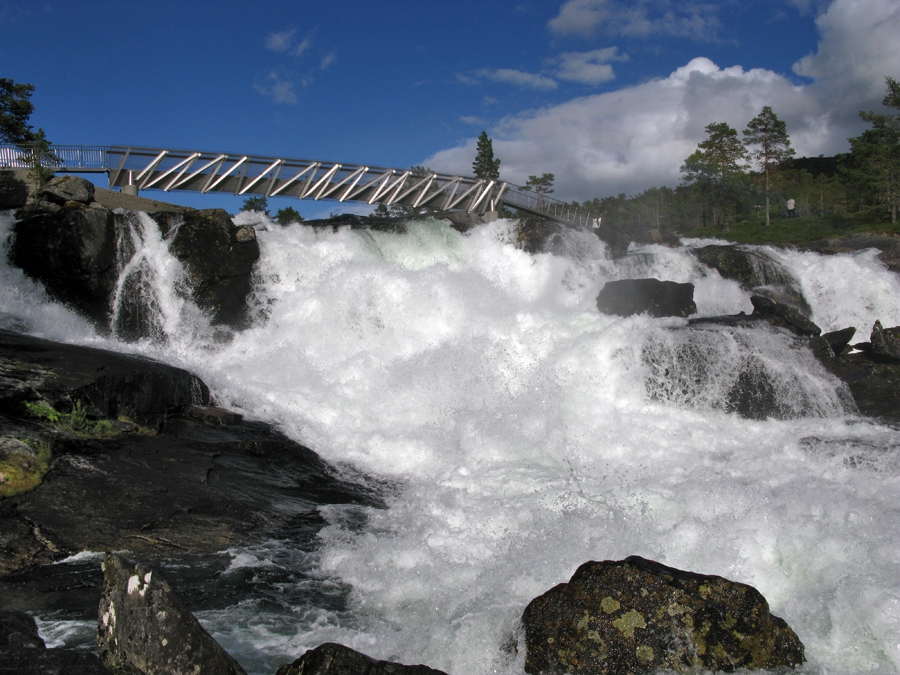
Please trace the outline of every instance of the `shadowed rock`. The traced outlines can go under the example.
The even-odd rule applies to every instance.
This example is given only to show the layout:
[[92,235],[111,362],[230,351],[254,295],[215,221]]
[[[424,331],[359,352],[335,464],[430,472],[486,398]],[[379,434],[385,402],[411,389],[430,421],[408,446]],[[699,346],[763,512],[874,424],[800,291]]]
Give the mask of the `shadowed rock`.
[[523,615],[526,643],[525,671],[532,674],[611,675],[622,673],[647,673],[663,670],[686,672],[702,669],[731,672],[739,668],[767,668],[795,667],[804,661],[804,646],[783,619],[771,615],[764,597],[752,587],[719,577],[682,571],[634,556],[621,561],[587,562],[579,568],[568,583],[558,585],[529,604]]
[[631,279],[607,282],[598,295],[597,306],[601,313],[622,316],[646,313],[653,317],[685,317],[697,311],[693,298],[694,284],[659,280],[652,279]]
[[100,603],[97,642],[100,659],[113,672],[137,673],[141,675],[170,675],[174,673],[197,675],[245,675],[245,671],[209,634],[185,607],[158,573],[113,554],[107,554],[103,563],[105,583]]
[[805,315],[789,305],[767,296],[754,295],[750,298],[754,308],[754,314],[783,318],[786,327],[797,335],[814,337],[821,335],[821,329]]
[[109,672],[102,665],[96,654],[66,649],[46,649],[44,641],[40,636],[34,617],[24,612],[18,611],[0,611],[0,675],[105,675]]
[[379,661],[339,644],[325,643],[314,649],[308,651],[293,663],[280,667],[275,675],[447,675],[443,672],[422,665],[406,665],[385,661]]

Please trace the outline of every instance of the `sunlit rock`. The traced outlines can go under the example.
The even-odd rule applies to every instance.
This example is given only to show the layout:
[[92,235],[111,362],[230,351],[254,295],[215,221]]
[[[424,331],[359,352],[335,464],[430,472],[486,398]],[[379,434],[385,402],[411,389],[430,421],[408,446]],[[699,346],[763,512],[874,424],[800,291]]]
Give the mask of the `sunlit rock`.
[[654,279],[627,279],[607,282],[598,294],[597,305],[601,313],[622,316],[646,313],[653,317],[684,317],[696,313],[697,309],[693,299],[694,285],[689,283],[679,283]]
[[113,672],[138,673],[142,675],[170,675],[174,673],[197,675],[244,675],[244,670],[212,637],[185,607],[158,573],[113,554],[106,554],[103,566],[105,583],[99,609],[97,645],[101,661]]
[[325,643],[314,649],[308,651],[293,663],[280,667],[275,675],[447,675],[442,672],[423,665],[406,665],[385,661],[379,661],[339,644]]
[[804,646],[784,620],[770,614],[765,598],[753,587],[718,577],[682,571],[634,556],[621,561],[587,562],[578,569],[568,583],[561,584],[531,602],[523,614],[526,645],[525,671],[533,675],[566,674],[576,675],[637,674],[668,670],[683,672],[702,670],[769,669],[797,666],[804,661]]
[[52,202],[63,206],[68,202],[72,201],[85,204],[91,203],[94,199],[94,185],[86,179],[71,175],[65,175],[51,179],[38,193],[38,199]]

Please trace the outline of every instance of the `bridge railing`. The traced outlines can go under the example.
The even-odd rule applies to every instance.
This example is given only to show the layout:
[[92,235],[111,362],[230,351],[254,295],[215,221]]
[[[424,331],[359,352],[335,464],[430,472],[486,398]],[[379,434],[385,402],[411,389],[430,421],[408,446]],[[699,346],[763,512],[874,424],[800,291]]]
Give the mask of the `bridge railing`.
[[[55,171],[84,172],[104,172],[108,170],[107,154],[108,146],[60,145],[51,145],[52,157],[45,157],[42,161],[42,165]],[[31,168],[33,164],[34,146],[27,144],[15,145],[5,144],[0,146],[0,167],[15,168]]]
[[561,222],[588,227],[599,227],[599,220],[592,213],[576,205],[567,203],[541,195],[521,187],[510,186],[504,194],[502,199],[505,204],[516,209],[550,218]]

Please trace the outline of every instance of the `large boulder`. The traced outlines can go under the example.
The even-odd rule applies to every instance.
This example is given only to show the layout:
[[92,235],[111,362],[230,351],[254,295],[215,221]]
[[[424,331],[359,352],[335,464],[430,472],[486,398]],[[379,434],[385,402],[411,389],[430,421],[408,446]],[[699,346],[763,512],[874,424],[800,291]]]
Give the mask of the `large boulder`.
[[18,211],[10,253],[10,261],[31,277],[42,282],[50,295],[80,312],[101,327],[108,325],[111,302],[118,277],[115,222],[112,212],[96,203],[89,205],[73,201],[60,205],[44,201],[35,201]]
[[810,337],[815,337],[821,335],[821,329],[805,315],[794,307],[769,296],[761,295],[752,295],[750,299],[754,309],[754,314],[762,315],[768,318],[773,325],[784,327],[798,335]]
[[621,561],[587,562],[578,569],[568,583],[561,584],[531,602],[523,614],[526,646],[525,671],[534,675],[617,675],[621,673],[649,673],[661,670],[688,672],[706,670],[731,672],[739,668],[768,669],[799,666],[804,660],[804,646],[784,620],[770,614],[766,600],[755,588],[726,579],[682,571],[634,556]]
[[251,273],[260,253],[255,231],[250,225],[236,226],[222,208],[186,212],[182,214],[166,213],[152,214],[165,237],[174,228],[169,250],[183,263],[188,276],[193,299],[199,306],[212,314],[214,325],[243,326],[247,319],[247,298],[252,288]]
[[0,611],[0,675],[107,675],[108,671],[103,666],[96,654],[60,648],[46,649],[44,640],[40,637],[35,620],[31,615],[21,611]]
[[245,671],[212,637],[182,603],[158,573],[108,552],[104,559],[103,567],[105,583],[100,603],[97,642],[100,658],[110,671],[146,675],[170,675],[174,673],[197,675],[245,675]]
[[325,643],[314,649],[310,650],[292,663],[279,668],[276,675],[447,675],[443,672],[422,665],[404,665],[392,662],[376,660],[352,649],[336,643]]
[[696,313],[697,309],[693,299],[694,284],[660,280],[652,279],[630,279],[607,282],[598,294],[597,305],[601,313],[623,316],[646,313],[653,317],[684,317]]
[[60,205],[64,205],[68,202],[72,201],[85,204],[89,204],[94,201],[94,185],[85,179],[77,176],[69,175],[52,178],[39,192],[37,197],[41,200],[48,201]]

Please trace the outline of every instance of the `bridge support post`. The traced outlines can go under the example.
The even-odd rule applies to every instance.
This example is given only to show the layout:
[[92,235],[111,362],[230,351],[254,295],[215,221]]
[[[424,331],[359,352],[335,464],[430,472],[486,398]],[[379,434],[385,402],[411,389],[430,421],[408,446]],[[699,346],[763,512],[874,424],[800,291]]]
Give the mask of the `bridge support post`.
[[128,172],[128,183],[122,186],[121,191],[124,194],[135,196],[139,195],[138,194],[138,187],[133,181],[133,177],[132,172],[130,169]]
[[489,210],[484,213],[482,217],[484,222],[489,223],[495,221],[500,217],[498,211],[493,210]]

